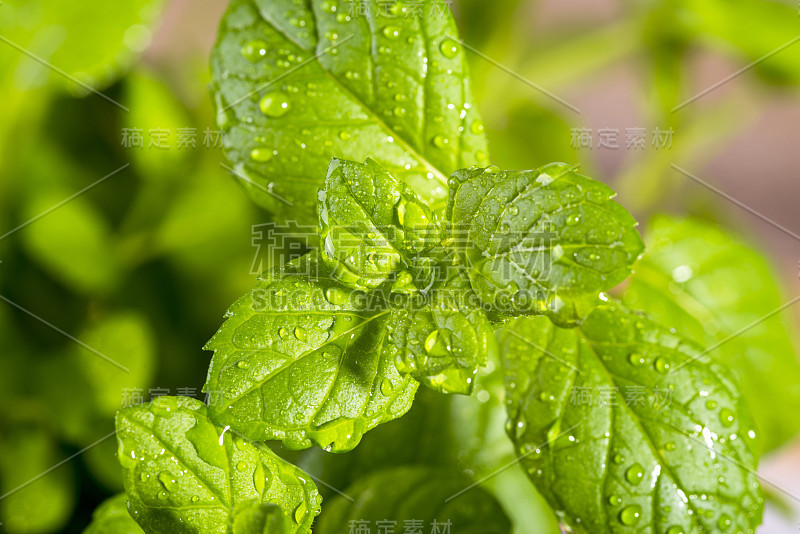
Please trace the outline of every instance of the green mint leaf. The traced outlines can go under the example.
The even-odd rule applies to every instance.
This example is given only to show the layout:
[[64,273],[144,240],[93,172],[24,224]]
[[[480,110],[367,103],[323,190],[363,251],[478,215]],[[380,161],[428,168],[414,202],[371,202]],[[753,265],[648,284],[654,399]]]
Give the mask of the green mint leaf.
[[437,210],[445,205],[447,176],[459,168],[486,162],[486,138],[472,98],[464,52],[457,40],[457,28],[445,1],[423,0],[414,8],[397,3],[388,6],[372,1],[365,5],[342,0],[307,0],[300,2],[261,0],[233,0],[223,20],[220,37],[211,59],[218,125],[224,130],[224,147],[241,180],[254,200],[274,213],[285,214],[308,224],[316,223],[316,198],[308,193],[322,186],[322,174],[333,156],[358,161],[372,156]]
[[445,268],[444,282],[434,287],[424,304],[418,299],[412,299],[411,309],[399,309],[393,312],[392,339],[400,351],[400,357],[396,363],[401,373],[410,375],[423,384],[437,391],[448,393],[471,394],[478,370],[485,366],[490,356],[496,355],[496,343],[494,329],[476,295],[472,292],[468,278],[462,268]]
[[313,444],[337,452],[345,452],[355,447],[365,432],[380,424],[400,417],[410,409],[418,383],[410,377],[401,376],[394,365],[399,352],[387,337],[391,316],[390,309],[378,298],[342,287],[332,276],[331,272],[313,253],[265,275],[252,291],[234,304],[228,312],[228,319],[206,347],[215,351],[205,389],[213,399],[209,412],[217,424],[230,426],[253,441],[280,440],[290,449],[307,448]]
[[237,506],[233,513],[232,522],[232,534],[289,534],[291,530],[290,526],[280,507],[272,503],[263,503],[255,500],[241,503]]
[[104,501],[94,512],[91,524],[84,530],[83,534],[144,534],[144,532],[129,514],[127,505],[128,499],[126,494],[122,493]]
[[578,328],[561,329],[542,317],[519,319],[504,329],[501,335],[509,406],[509,433],[517,447],[521,464],[541,493],[576,532],[596,534],[648,527],[657,532],[753,532],[761,520],[763,502],[756,473],[759,445],[746,404],[726,368],[702,355],[700,347],[613,302],[598,306]]
[[657,217],[649,225],[646,237],[649,247],[623,298],[629,306],[642,309],[663,324],[671,325],[700,344],[713,349],[710,354],[738,373],[743,392],[752,411],[765,451],[772,450],[795,436],[800,427],[800,368],[794,348],[796,331],[788,317],[775,314],[790,301],[782,292],[776,275],[764,255],[714,225],[699,220]]
[[284,461],[266,447],[258,447],[227,429],[215,426],[208,418],[206,404],[187,397],[159,397],[150,403],[121,410],[117,416],[118,457],[123,468],[124,481],[131,515],[149,534],[168,534],[198,532],[228,534],[233,512],[239,503],[255,500],[279,505],[292,527],[289,531],[293,534],[307,534],[320,508],[317,490],[310,478],[298,468]]
[[[401,467],[379,471],[360,480],[348,488],[344,493],[352,498],[354,502],[340,496],[332,501],[321,518],[316,534],[343,534],[352,525],[364,524],[375,528],[381,521],[400,532],[404,529],[420,528],[425,532],[449,532],[464,534],[511,534],[511,525],[503,510],[491,494],[479,487],[464,491],[471,483],[451,472],[430,467]],[[527,525],[530,529],[535,530],[535,526]]]
[[564,164],[552,164],[533,171],[500,171],[494,168],[484,169],[473,168],[455,172],[450,181],[450,197],[446,216],[451,228],[448,246],[457,252],[463,264],[468,266],[473,288],[483,301],[500,311],[512,315],[546,313],[562,324],[574,324],[595,306],[600,292],[611,289],[630,275],[632,266],[644,248],[636,228],[636,221],[624,208],[612,201],[613,191],[603,184],[575,173],[572,168]]
[[[438,230],[435,217],[428,206],[406,185],[401,183],[372,159],[368,159],[364,164],[334,159],[329,168],[324,191],[319,192],[319,217],[321,229],[321,257],[333,270],[334,276],[346,286],[361,289],[378,288],[398,271],[412,267],[416,256],[439,244]],[[396,289],[405,290],[409,284],[397,284]]]

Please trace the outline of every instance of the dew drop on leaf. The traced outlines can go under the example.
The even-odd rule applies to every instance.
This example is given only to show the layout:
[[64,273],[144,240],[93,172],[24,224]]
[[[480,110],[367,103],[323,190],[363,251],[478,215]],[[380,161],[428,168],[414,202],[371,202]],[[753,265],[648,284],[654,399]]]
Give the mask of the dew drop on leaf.
[[637,505],[633,505],[625,508],[621,511],[619,516],[621,523],[627,526],[631,526],[636,525],[639,521],[641,517],[641,507]]
[[295,337],[300,341],[306,342],[307,338],[307,331],[302,327],[298,326],[295,330]]
[[438,148],[442,149],[448,146],[450,141],[445,137],[440,134],[435,136],[432,140],[433,145],[437,147]]
[[626,479],[630,484],[634,485],[638,485],[643,479],[644,474],[644,470],[640,463],[635,463],[627,470],[625,475]]
[[454,58],[458,53],[459,49],[458,44],[453,40],[449,38],[444,39],[439,47],[442,54],[447,58]]
[[273,156],[273,151],[268,149],[264,147],[257,147],[251,150],[250,155],[251,160],[262,163],[270,160]]
[[720,420],[723,426],[730,427],[734,422],[735,418],[735,414],[730,408],[724,408],[720,410]]
[[289,110],[291,106],[287,95],[279,91],[272,91],[263,96],[260,102],[261,111],[268,117],[277,118],[284,116]]
[[485,129],[484,123],[479,119],[477,119],[472,122],[470,129],[471,133],[476,134],[474,135],[479,135],[483,133]]
[[668,529],[667,534],[685,534],[685,530],[682,527],[678,526],[673,526]]
[[291,338],[292,336],[291,332],[287,329],[287,328],[283,327],[279,329],[279,335],[282,339],[287,340]]
[[637,353],[631,353],[628,358],[631,365],[637,366],[642,365],[645,363],[645,359],[641,354]]
[[238,462],[236,466],[237,471],[241,472],[245,472],[246,471],[248,467],[247,463],[242,461],[243,462]]
[[325,293],[326,299],[330,304],[336,305],[340,305],[345,304],[348,300],[348,296],[346,292],[336,287],[332,287],[327,289]]
[[399,37],[401,32],[401,28],[397,26],[393,25],[389,25],[383,28],[382,32],[385,37],[389,39],[395,39]]
[[255,40],[247,43],[242,49],[242,55],[251,62],[257,62],[265,57],[267,52],[267,43],[260,40]]

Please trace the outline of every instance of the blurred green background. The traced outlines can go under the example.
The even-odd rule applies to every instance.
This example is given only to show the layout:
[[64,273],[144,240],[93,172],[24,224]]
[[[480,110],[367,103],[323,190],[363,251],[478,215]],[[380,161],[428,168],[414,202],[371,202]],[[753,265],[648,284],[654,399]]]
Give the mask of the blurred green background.
[[[12,533],[82,532],[99,502],[121,490],[113,433],[113,415],[124,404],[164,393],[199,397],[210,356],[200,349],[220,325],[225,309],[254,282],[253,261],[269,266],[269,255],[253,246],[252,226],[270,222],[269,215],[254,207],[225,168],[208,91],[207,57],[227,3],[223,0],[131,0],[124,2],[41,0],[6,0],[0,4],[0,497],[0,531]],[[491,143],[493,163],[509,168],[532,168],[555,160],[581,164],[585,173],[609,183],[620,192],[620,201],[643,221],[657,211],[689,213],[722,223],[765,247],[788,286],[797,292],[800,231],[797,132],[800,116],[800,21],[797,4],[759,0],[493,0],[454,0],[452,4],[470,54],[475,91]],[[514,455],[503,435],[502,385],[491,371],[474,398],[438,402],[424,392],[410,415],[371,434],[354,454],[331,460],[319,451],[288,455],[317,477],[340,488],[373,468],[408,462],[452,463],[476,477],[490,473]],[[487,483],[513,513],[519,532],[558,530],[523,474],[510,469]],[[789,447],[764,463],[764,476],[800,493],[799,447]],[[761,219],[675,170],[673,164],[694,173],[762,215]],[[770,510],[763,533],[796,532],[795,524]],[[422,437],[415,447],[395,445],[411,431]]]

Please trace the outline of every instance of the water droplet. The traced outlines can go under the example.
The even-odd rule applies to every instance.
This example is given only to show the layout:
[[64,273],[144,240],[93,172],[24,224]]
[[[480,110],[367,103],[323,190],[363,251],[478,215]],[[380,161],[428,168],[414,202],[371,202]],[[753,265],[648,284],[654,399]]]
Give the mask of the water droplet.
[[708,400],[706,403],[706,408],[710,410],[714,410],[717,406],[718,405],[716,401],[712,400]]
[[239,472],[244,472],[247,470],[248,466],[246,462],[242,461],[242,462],[237,463],[236,468]]
[[635,463],[627,470],[625,475],[626,479],[630,484],[634,485],[638,485],[643,480],[644,474],[644,468],[639,463]]
[[632,365],[637,366],[643,365],[645,363],[645,359],[644,356],[638,353],[633,353],[629,355],[629,361]]
[[641,518],[641,507],[637,505],[633,505],[627,507],[620,512],[620,520],[623,524],[628,526],[632,526],[637,524]]
[[581,219],[581,215],[579,214],[577,215],[569,215],[566,220],[566,224],[569,226],[574,226],[580,223]]
[[619,506],[622,502],[622,498],[616,495],[612,495],[608,497],[608,503],[612,506]]
[[295,337],[300,341],[306,342],[307,338],[307,331],[302,327],[298,326],[295,330]]
[[350,132],[344,130],[340,132],[339,133],[338,135],[341,140],[346,141],[350,139],[352,137],[351,136]]
[[197,503],[199,501],[199,497],[197,495],[193,495],[195,496],[192,496],[190,500],[191,500],[192,503]]
[[735,420],[735,414],[731,409],[727,408],[720,409],[720,420],[723,426],[728,427],[732,426]]
[[260,102],[260,107],[265,116],[277,118],[284,116],[290,109],[290,104],[287,95],[279,91],[272,91],[263,96]]
[[279,329],[279,335],[283,340],[287,340],[291,338],[292,337],[291,333],[287,328],[283,327]]
[[260,40],[255,40],[247,43],[242,49],[242,55],[251,62],[256,62],[264,58],[267,52],[267,43]]
[[389,379],[384,379],[381,384],[381,393],[386,396],[391,396],[394,390],[392,383]]
[[440,134],[435,136],[432,140],[433,145],[437,147],[438,148],[442,149],[448,146],[450,142],[449,139]]
[[442,54],[447,58],[453,58],[457,55],[459,51],[459,47],[457,43],[453,40],[449,38],[445,38],[442,42],[439,47]]
[[722,514],[717,522],[717,525],[720,530],[724,531],[728,529],[732,526],[732,521],[729,516]]
[[397,26],[391,25],[387,25],[389,26],[384,27],[382,31],[383,35],[387,38],[391,39],[395,39],[399,37],[401,32],[401,28]]
[[432,352],[437,343],[439,339],[439,330],[435,330],[428,335],[425,341],[424,345],[426,352]]
[[682,527],[678,526],[673,526],[668,529],[667,534],[685,534],[685,530]]
[[177,484],[176,480],[166,471],[163,471],[158,474],[158,479],[161,483],[166,491],[170,492],[174,491]]
[[294,516],[295,522],[299,524],[307,513],[307,509],[306,508],[305,503],[301,503],[297,508],[295,511]]
[[326,290],[325,295],[328,302],[334,305],[340,305],[345,304],[348,300],[348,294],[343,290],[335,287],[331,287]]
[[665,449],[668,451],[672,451],[676,450],[677,447],[675,443],[673,442],[669,442],[665,445]]
[[516,206],[513,205],[508,208],[508,213],[513,216],[515,216],[519,214],[519,208]]
[[257,147],[252,149],[250,153],[250,158],[254,161],[263,163],[269,161],[273,156],[273,151],[268,149],[264,147]]
[[470,127],[470,130],[473,134],[478,135],[483,133],[485,129],[484,123],[480,120],[478,119],[474,121],[473,121]]
[[670,368],[670,363],[663,358],[660,357],[655,360],[655,369],[660,373],[664,374],[668,372]]
[[160,500],[164,500],[168,499],[168,495],[167,492],[163,491],[161,491],[160,493],[159,491],[158,498]]
[[240,369],[245,369],[249,368],[250,365],[248,361],[242,360],[237,363],[237,367]]

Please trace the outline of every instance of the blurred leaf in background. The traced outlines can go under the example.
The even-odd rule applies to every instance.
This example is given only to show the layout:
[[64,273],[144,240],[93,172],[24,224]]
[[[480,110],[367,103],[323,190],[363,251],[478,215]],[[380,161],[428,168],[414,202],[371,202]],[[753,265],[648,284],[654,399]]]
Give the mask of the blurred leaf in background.
[[765,451],[770,451],[795,436],[800,428],[800,364],[797,359],[796,320],[788,321],[788,314],[781,314],[793,301],[785,297],[777,278],[767,260],[761,253],[712,224],[695,219],[681,219],[661,216],[651,221],[646,237],[648,250],[622,299],[629,305],[648,312],[652,317],[706,347],[711,354],[727,364],[739,375],[745,397],[750,405]]

